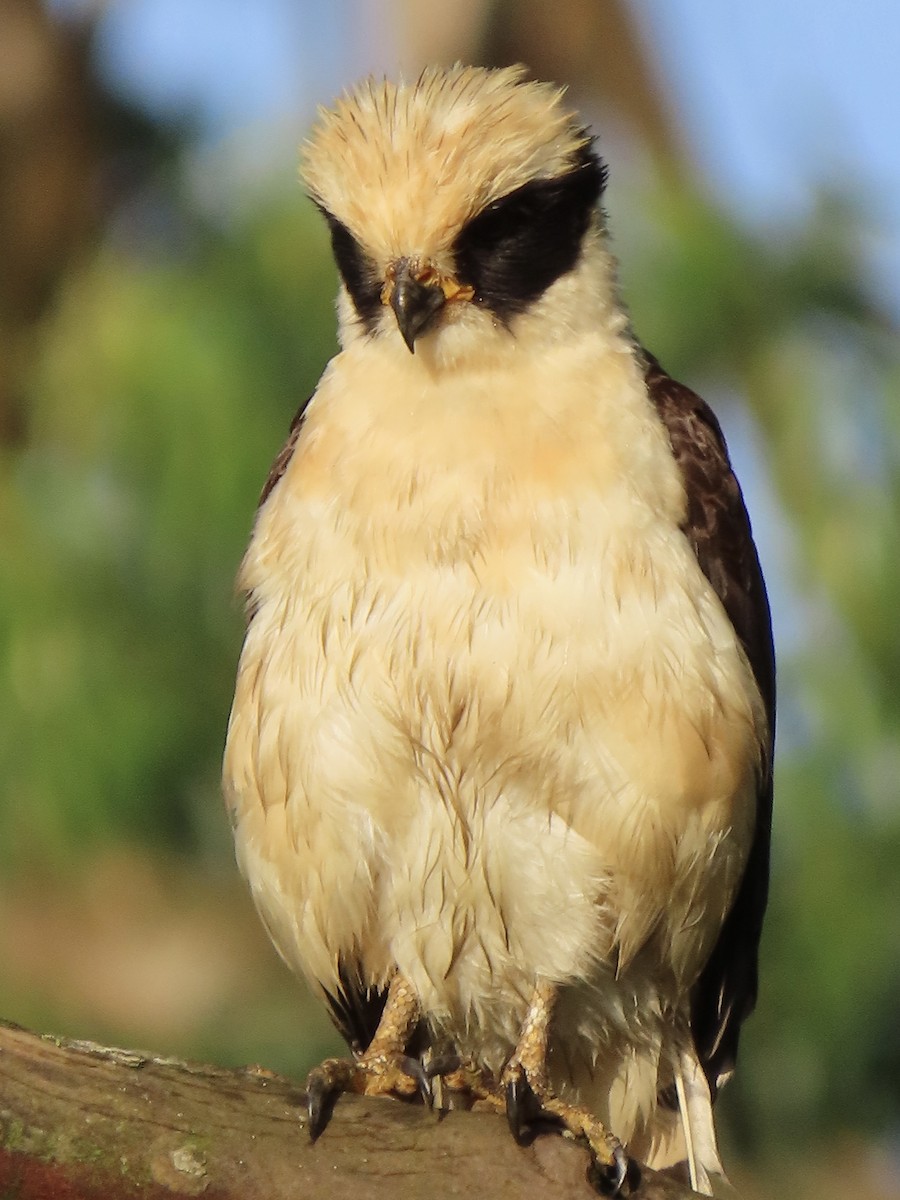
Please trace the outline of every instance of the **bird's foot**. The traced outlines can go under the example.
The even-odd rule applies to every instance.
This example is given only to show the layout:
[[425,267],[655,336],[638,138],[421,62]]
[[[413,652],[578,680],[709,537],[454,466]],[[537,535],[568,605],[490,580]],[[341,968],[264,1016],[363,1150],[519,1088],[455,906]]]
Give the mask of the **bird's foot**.
[[347,1091],[363,1095],[389,1095],[409,1099],[418,1094],[426,1104],[431,1105],[432,1097],[430,1080],[420,1061],[406,1055],[405,1050],[420,1017],[419,1002],[411,985],[398,971],[392,977],[379,1025],[366,1051],[354,1059],[329,1058],[311,1071],[307,1079],[307,1103],[310,1135],[314,1142],[327,1124],[337,1098]]
[[607,1130],[600,1120],[586,1109],[561,1099],[552,1091],[544,1068],[527,1066],[515,1054],[502,1072],[501,1085],[505,1098],[505,1109],[510,1128],[517,1142],[528,1145],[539,1132],[553,1126],[561,1128],[564,1135],[585,1141],[591,1154],[590,1180],[603,1195],[621,1196],[629,1173],[629,1160],[619,1140]]
[[315,1141],[327,1124],[337,1098],[345,1092],[369,1096],[386,1095],[407,1099],[419,1096],[429,1107],[432,1101],[431,1080],[419,1060],[400,1054],[375,1052],[366,1054],[355,1060],[339,1058],[327,1059],[309,1073],[306,1086],[310,1136]]
[[557,986],[546,980],[537,980],[515,1051],[501,1074],[500,1087],[505,1099],[506,1115],[513,1135],[519,1143],[529,1143],[542,1128],[554,1126],[573,1139],[581,1139],[587,1143],[592,1161],[589,1177],[598,1190],[607,1195],[621,1196],[629,1173],[629,1160],[619,1140],[607,1130],[599,1119],[585,1108],[563,1100],[552,1090],[547,1069],[551,1020],[557,998]]
[[448,1093],[449,1107],[471,1109],[489,1108],[496,1111],[502,1111],[503,1101],[495,1076],[485,1068],[481,1067],[470,1057],[463,1058],[455,1054],[437,1056],[425,1065],[427,1076],[438,1083],[439,1093],[438,1107],[443,1107],[444,1093]]

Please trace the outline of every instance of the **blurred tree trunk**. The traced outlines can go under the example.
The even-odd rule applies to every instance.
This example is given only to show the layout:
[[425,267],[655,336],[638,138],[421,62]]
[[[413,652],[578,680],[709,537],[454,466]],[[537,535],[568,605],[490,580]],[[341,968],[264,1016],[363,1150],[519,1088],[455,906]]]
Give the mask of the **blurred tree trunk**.
[[[304,1095],[285,1079],[259,1069],[225,1070],[36,1035],[0,1022],[0,1195],[26,1200],[60,1196],[70,1200],[159,1200],[170,1195],[205,1196],[210,1200],[260,1200],[352,1196],[354,1200],[432,1200],[461,1195],[484,1195],[496,1200],[533,1196],[546,1200],[597,1200],[586,1179],[587,1155],[582,1148],[557,1136],[539,1137],[530,1148],[517,1147],[499,1116],[459,1112],[439,1117],[411,1104],[343,1096],[325,1133],[313,1147],[305,1131]],[[646,1170],[632,1200],[685,1200],[693,1193],[671,1180]]]
[[659,68],[629,0],[559,0],[550,5],[543,0],[467,0],[439,11],[416,0],[393,0],[391,30],[405,74],[414,77],[425,63],[475,62],[493,66],[524,62],[534,78],[551,80],[571,86],[577,105],[593,97],[649,151],[659,168],[672,172],[683,171],[689,157],[680,122],[661,85]]
[[97,234],[109,212],[136,189],[152,163],[170,154],[179,132],[164,129],[107,91],[96,75],[91,55],[94,30],[105,0],[95,0],[87,16],[53,19],[42,0],[0,0],[0,447],[23,440],[28,426],[25,397],[37,325],[51,304],[64,271]]
[[577,97],[596,96],[605,110],[618,117],[649,151],[659,167],[677,171],[687,158],[679,123],[660,86],[660,71],[645,41],[629,0],[557,0],[551,6],[542,0],[493,0],[484,34],[483,55],[490,63],[526,62],[533,76],[571,85]]
[[53,22],[38,0],[0,0],[0,443],[20,440],[26,424],[20,384],[26,368],[33,325],[44,311],[64,264],[93,228],[96,205],[93,187],[96,151],[90,132],[90,101],[85,38],[80,30]]

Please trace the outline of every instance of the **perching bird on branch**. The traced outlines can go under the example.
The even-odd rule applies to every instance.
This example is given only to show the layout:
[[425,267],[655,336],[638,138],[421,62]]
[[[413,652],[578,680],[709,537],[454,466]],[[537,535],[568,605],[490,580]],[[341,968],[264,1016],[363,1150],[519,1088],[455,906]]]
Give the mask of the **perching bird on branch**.
[[767,600],[746,512],[716,418],[698,396],[670,378],[636,340],[618,295],[601,202],[606,173],[590,137],[553,86],[525,81],[522,69],[428,69],[412,87],[369,80],[322,115],[304,156],[303,180],[329,226],[340,280],[340,347],[271,469],[240,578],[250,611],[225,755],[225,785],[240,863],[274,945],[324,1000],[355,1054],[313,1070],[308,1088],[313,1133],[339,1091],[429,1093],[432,1081],[505,1108],[517,1137],[546,1117],[589,1142],[598,1183],[619,1191],[630,1155],[657,1167],[686,1161],[695,1189],[710,1194],[721,1175],[711,1101],[734,1065],[740,1027],[755,1003],[758,945],[767,889],[774,707],[773,653]]

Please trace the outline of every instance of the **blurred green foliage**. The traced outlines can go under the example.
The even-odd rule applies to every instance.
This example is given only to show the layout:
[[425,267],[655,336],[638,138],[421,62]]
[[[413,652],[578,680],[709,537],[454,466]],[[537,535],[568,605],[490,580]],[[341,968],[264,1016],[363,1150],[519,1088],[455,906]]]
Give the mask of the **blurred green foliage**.
[[[295,195],[250,205],[242,217],[216,224],[169,197],[167,238],[123,227],[74,271],[44,328],[30,389],[31,423],[27,443],[0,461],[0,685],[6,711],[0,724],[0,865],[8,877],[39,862],[66,866],[87,847],[137,840],[221,863],[231,852],[218,792],[219,763],[242,627],[233,581],[267,468],[333,348],[334,273],[320,220]],[[900,587],[900,372],[892,355],[890,325],[870,296],[861,263],[862,220],[850,206],[827,198],[802,229],[750,233],[706,200],[670,184],[645,198],[615,233],[626,264],[625,289],[640,334],[670,369],[709,395],[744,397],[786,520],[784,563],[804,626],[794,645],[781,646],[782,738],[777,780],[773,900],[765,942],[760,1010],[746,1031],[742,1068],[724,1100],[745,1143],[768,1146],[840,1125],[885,1127],[900,1120],[900,1035],[900,817],[898,813],[900,654],[895,614]]]
[[293,413],[313,388],[330,346],[333,269],[312,212],[293,197],[290,207],[269,205],[224,233],[192,221],[179,254],[156,246],[152,257],[112,244],[72,276],[45,330],[33,385],[30,438],[23,452],[6,455],[0,485],[4,553],[0,561],[2,690],[12,701],[0,728],[0,773],[8,798],[0,810],[0,855],[6,868],[50,855],[64,861],[80,845],[125,837],[150,839],[200,851],[221,840],[217,762],[222,745],[242,621],[233,583],[261,484]]

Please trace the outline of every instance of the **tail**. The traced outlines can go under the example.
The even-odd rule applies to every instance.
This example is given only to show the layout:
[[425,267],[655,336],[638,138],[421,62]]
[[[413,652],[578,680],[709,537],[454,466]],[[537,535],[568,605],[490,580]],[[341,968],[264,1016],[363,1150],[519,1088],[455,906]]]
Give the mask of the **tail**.
[[738,1196],[724,1173],[717,1147],[710,1092],[706,1077],[692,1047],[682,1051],[675,1066],[675,1088],[677,1100],[677,1111],[659,1106],[646,1136],[647,1146],[644,1158],[649,1167],[659,1169],[686,1163],[693,1190],[701,1195],[725,1198]]

